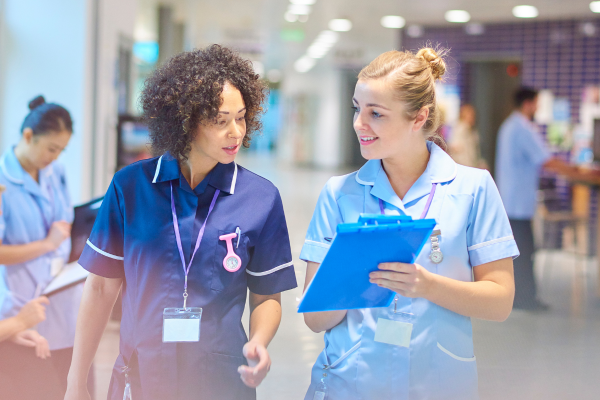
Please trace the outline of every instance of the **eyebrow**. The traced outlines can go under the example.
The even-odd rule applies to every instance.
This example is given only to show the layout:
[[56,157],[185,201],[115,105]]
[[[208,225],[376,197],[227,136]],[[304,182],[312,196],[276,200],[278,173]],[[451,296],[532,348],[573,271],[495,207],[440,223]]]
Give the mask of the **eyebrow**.
[[[390,110],[390,109],[384,106],[374,103],[368,103],[367,102],[366,107],[377,107],[382,108],[386,110]],[[357,104],[358,104],[358,102],[355,98],[351,99]]]
[[[219,111],[220,114],[231,114],[227,111]],[[246,110],[246,108],[244,108],[240,110],[236,113],[240,113]]]

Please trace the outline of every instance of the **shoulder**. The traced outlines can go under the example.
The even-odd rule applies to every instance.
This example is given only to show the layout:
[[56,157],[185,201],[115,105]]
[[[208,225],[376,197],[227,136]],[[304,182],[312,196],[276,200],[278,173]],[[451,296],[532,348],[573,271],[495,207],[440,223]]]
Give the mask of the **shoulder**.
[[450,186],[453,194],[467,194],[475,196],[483,189],[490,185],[495,186],[495,183],[491,175],[488,170],[470,167],[458,164],[457,165],[457,174],[454,180],[452,181]]
[[158,162],[161,157],[155,157],[149,159],[141,160],[133,163],[123,168],[115,173],[114,178],[115,184],[130,184],[144,179],[151,183],[158,168]]
[[344,196],[353,195],[358,195],[362,196],[364,193],[364,184],[373,184],[369,182],[362,182],[358,176],[358,171],[353,171],[355,172],[340,176],[333,176],[328,180],[323,189],[323,193],[327,193],[332,198],[337,201]]
[[237,174],[235,186],[235,194],[242,194],[245,196],[259,196],[264,200],[270,199],[271,201],[278,197],[279,197],[279,190],[271,181],[237,164]]

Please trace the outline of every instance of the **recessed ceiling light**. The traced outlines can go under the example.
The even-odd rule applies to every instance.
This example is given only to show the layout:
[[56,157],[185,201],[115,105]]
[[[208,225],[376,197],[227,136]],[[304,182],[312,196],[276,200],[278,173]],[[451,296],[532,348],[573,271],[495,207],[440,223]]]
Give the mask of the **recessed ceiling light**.
[[600,1],[591,1],[589,5],[590,10],[595,13],[600,13]]
[[470,35],[480,35],[484,33],[485,32],[485,28],[483,24],[474,22],[472,23],[468,23],[465,27],[465,32]]
[[288,12],[287,11],[284,15],[284,19],[289,22],[294,22],[298,21],[298,15]]
[[307,15],[311,12],[311,8],[309,5],[291,4],[288,7],[288,12],[293,14],[300,15]]
[[316,2],[316,0],[290,0],[291,5],[292,4],[299,5],[314,5]]
[[329,22],[328,26],[330,30],[334,31],[343,32],[350,31],[352,28],[352,23],[350,20],[346,19],[334,19]]
[[406,32],[409,37],[414,38],[418,38],[424,35],[424,29],[422,26],[418,25],[412,25],[407,28]]
[[389,15],[381,18],[381,25],[386,28],[397,29],[403,28],[404,27],[406,22],[404,18],[400,16],[394,15]]
[[445,18],[448,22],[457,23],[465,23],[469,21],[471,17],[469,13],[467,11],[463,10],[450,10],[445,13]]
[[534,18],[538,16],[539,14],[538,10],[535,6],[525,5],[518,5],[520,6],[515,6],[512,11],[514,16],[518,18]]
[[595,24],[591,22],[586,22],[580,25],[580,31],[586,36],[595,36],[597,30]]
[[294,67],[297,72],[303,73],[307,72],[315,66],[316,62],[316,60],[307,56],[303,56],[294,63]]

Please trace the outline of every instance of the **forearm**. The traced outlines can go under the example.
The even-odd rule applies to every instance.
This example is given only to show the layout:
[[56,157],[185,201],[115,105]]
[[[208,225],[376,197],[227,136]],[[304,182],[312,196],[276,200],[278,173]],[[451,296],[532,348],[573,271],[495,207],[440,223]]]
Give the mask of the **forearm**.
[[121,286],[121,280],[102,278],[92,274],[86,282],[80,307],[77,322],[72,362],[68,377],[69,384],[80,385],[84,385],[87,379],[88,373],[96,352],[104,330],[107,324]]
[[12,317],[4,320],[0,321],[0,342],[1,342],[9,338],[18,333],[27,329],[27,326],[17,317]]
[[462,315],[486,320],[499,321],[504,321],[508,316],[512,309],[514,294],[514,287],[506,287],[491,281],[464,282],[445,277],[438,275],[433,275],[431,288],[428,295],[424,298],[440,306]]
[[251,301],[250,306],[251,310],[250,319],[250,335],[249,340],[259,343],[267,347],[277,331],[281,320],[281,305],[280,294],[269,296],[259,296],[251,293]]
[[0,264],[11,266],[10,265],[23,263],[37,258],[54,250],[51,243],[44,239],[42,240],[20,245],[8,245],[4,244],[0,245]]

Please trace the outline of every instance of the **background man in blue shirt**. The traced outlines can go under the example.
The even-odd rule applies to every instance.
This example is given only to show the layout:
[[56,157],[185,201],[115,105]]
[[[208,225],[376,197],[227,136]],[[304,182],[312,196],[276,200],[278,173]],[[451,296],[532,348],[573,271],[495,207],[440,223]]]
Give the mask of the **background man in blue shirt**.
[[544,139],[533,120],[537,108],[538,92],[532,88],[522,87],[514,95],[516,110],[503,122],[498,134],[496,154],[496,181],[521,255],[514,262],[515,284],[515,294],[514,307],[533,310],[545,310],[548,306],[538,301],[533,270],[534,241],[531,222],[536,210],[536,193],[538,189],[540,170],[544,168],[560,173],[569,174],[573,169],[561,160],[553,157],[546,145]]

